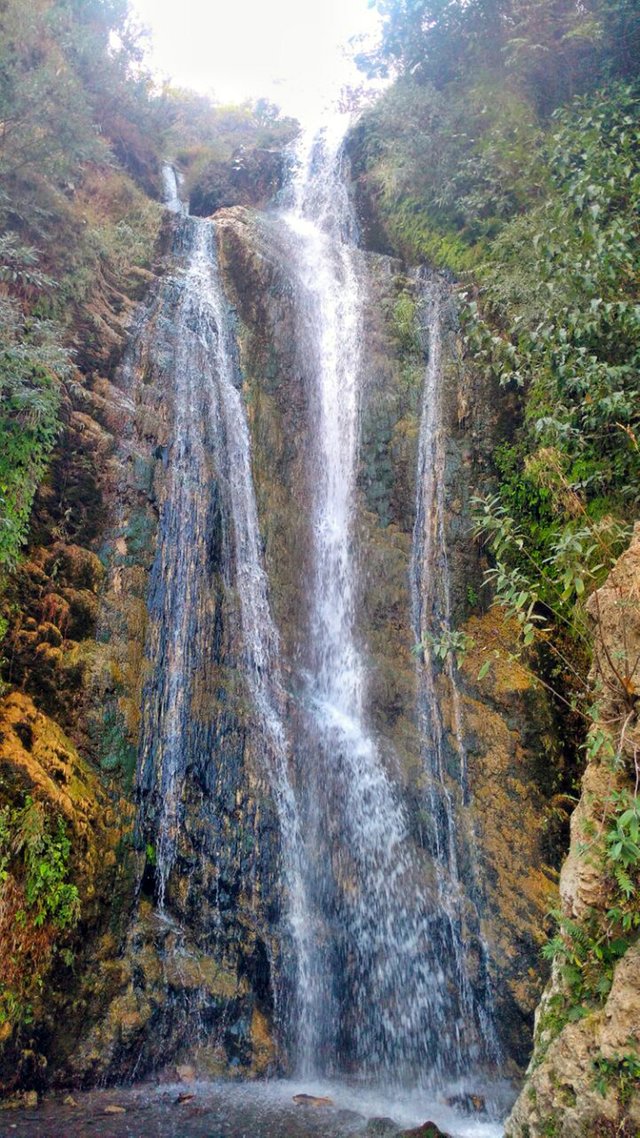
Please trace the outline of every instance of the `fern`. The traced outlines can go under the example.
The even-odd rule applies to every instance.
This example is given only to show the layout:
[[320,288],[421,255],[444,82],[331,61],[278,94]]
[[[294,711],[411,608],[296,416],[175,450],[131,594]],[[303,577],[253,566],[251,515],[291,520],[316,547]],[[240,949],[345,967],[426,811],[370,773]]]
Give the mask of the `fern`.
[[636,893],[636,886],[629,876],[625,869],[620,866],[614,866],[614,873],[619,890],[628,901]]

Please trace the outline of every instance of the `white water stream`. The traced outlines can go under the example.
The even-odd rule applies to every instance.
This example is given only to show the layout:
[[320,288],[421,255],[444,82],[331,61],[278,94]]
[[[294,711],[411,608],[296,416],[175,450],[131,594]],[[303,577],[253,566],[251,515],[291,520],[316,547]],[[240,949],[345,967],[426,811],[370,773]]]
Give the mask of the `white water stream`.
[[309,637],[311,661],[306,679],[310,734],[304,774],[308,791],[305,828],[310,876],[306,891],[324,918],[324,937],[315,954],[316,983],[305,999],[304,1036],[298,1048],[304,1071],[350,1068],[398,1080],[433,1081],[468,1068],[474,1024],[460,989],[455,954],[450,943],[451,923],[422,881],[424,867],[409,841],[405,813],[365,717],[366,668],[356,626],[358,567],[354,533],[363,357],[363,308],[367,279],[366,260],[355,244],[356,224],[342,169],[342,144],[346,123],[337,119],[317,135],[301,138],[289,207],[282,218],[291,235],[291,265],[299,323],[301,368],[312,377],[315,444],[312,512],[314,563]]
[[440,907],[449,922],[462,1014],[479,1022],[486,1056],[498,1065],[502,1058],[495,1028],[491,990],[486,972],[486,948],[478,935],[484,971],[484,990],[479,998],[471,988],[467,974],[463,933],[463,910],[471,908],[470,881],[464,882],[460,874],[458,848],[465,839],[460,833],[461,823],[457,808],[467,800],[467,758],[461,700],[456,675],[455,654],[450,651],[444,664],[450,695],[458,774],[455,793],[449,785],[445,751],[446,742],[436,685],[434,642],[453,633],[449,559],[446,532],[446,443],[443,407],[443,311],[447,298],[445,282],[431,275],[422,284],[420,307],[427,359],[422,398],[418,455],[416,510],[410,572],[413,627],[416,643],[422,647],[418,659],[418,704],[424,756],[431,776],[428,795],[433,828],[433,849]]
[[249,689],[253,722],[278,814],[287,912],[294,948],[289,982],[297,992],[310,985],[308,940],[311,934],[300,863],[302,848],[296,804],[289,778],[289,750],[284,724],[284,695],[280,673],[278,635],[271,617],[251,469],[251,448],[245,407],[239,384],[232,318],[219,280],[214,224],[188,216],[178,197],[176,178],[165,175],[170,209],[183,215],[178,234],[182,266],[163,283],[158,303],[141,335],[155,334],[155,320],[169,318],[169,344],[164,364],[172,378],[174,415],[168,462],[168,489],[160,522],[159,546],[153,573],[152,605],[159,617],[159,653],[147,691],[143,722],[141,768],[152,766],[159,808],[155,821],[158,900],[162,911],[184,817],[183,784],[194,752],[207,746],[193,701],[199,674],[206,668],[213,640],[212,613],[207,572],[216,513],[226,535],[222,557],[227,585],[238,599],[241,630],[242,670]]

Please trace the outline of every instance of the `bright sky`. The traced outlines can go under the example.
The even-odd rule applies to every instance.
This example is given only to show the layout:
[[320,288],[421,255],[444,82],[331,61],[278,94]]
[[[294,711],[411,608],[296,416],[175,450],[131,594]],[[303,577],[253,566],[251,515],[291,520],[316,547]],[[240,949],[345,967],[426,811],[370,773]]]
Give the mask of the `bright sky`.
[[185,0],[131,0],[131,7],[152,34],[153,49],[149,60],[156,71],[176,84],[211,94],[220,101],[236,102],[264,96],[278,103],[287,111],[299,115],[318,102],[320,91],[334,93],[343,82],[361,82],[361,77],[347,66],[343,47],[354,34],[376,35],[377,19],[365,0]]

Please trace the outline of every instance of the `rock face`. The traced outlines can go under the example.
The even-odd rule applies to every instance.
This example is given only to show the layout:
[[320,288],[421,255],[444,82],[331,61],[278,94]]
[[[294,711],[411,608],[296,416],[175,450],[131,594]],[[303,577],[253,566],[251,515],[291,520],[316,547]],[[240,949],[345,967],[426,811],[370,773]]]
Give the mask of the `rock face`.
[[[276,1058],[268,1026],[273,1010],[274,993],[270,970],[279,940],[278,843],[275,809],[251,722],[250,699],[239,663],[239,604],[231,579],[228,531],[233,519],[219,506],[225,472],[199,447],[195,432],[187,436],[188,462],[180,466],[182,380],[187,372],[198,380],[199,409],[205,421],[209,398],[197,334],[187,341],[192,363],[180,354],[196,318],[182,289],[182,247],[178,247],[167,274],[143,309],[115,383],[130,414],[116,451],[122,473],[104,555],[107,567],[102,614],[109,671],[97,677],[94,691],[110,728],[101,738],[103,767],[130,782],[136,766],[137,824],[130,859],[136,879],[120,928],[117,961],[106,944],[90,995],[86,1039],[68,1059],[67,1073],[81,1082],[130,1077],[173,1061],[190,1060],[208,1072],[265,1073]],[[166,609],[178,623],[186,591],[190,594],[189,635],[178,651],[189,651],[189,640],[201,646],[194,665],[167,695],[159,684],[171,668],[174,627],[166,629]],[[181,698],[189,703],[176,741],[169,745],[160,723],[165,706],[170,721]],[[164,765],[179,756],[184,760],[176,784],[160,781]],[[172,845],[170,862],[161,842]],[[191,477],[198,457],[204,465]],[[188,308],[185,325],[177,321]]]
[[[500,609],[491,609],[481,617],[471,617],[463,627],[473,642],[462,664],[461,700],[469,774],[469,800],[461,815],[470,832],[477,862],[470,875],[482,920],[482,933],[489,956],[497,1017],[506,1054],[523,1066],[527,1062],[530,1046],[530,1024],[541,990],[540,950],[545,941],[545,916],[557,903],[557,876],[546,841],[549,794],[556,735],[553,720],[528,670],[508,655],[517,649],[515,631]],[[490,673],[480,682],[476,679],[487,653],[497,649],[498,653]],[[442,701],[448,707],[446,690]]]
[[282,188],[285,178],[287,162],[282,149],[254,148],[240,147],[229,161],[213,162],[203,170],[191,190],[190,201],[191,212],[198,216],[208,216],[219,210],[238,205],[258,207],[268,204]]
[[[577,952],[583,977],[578,988],[575,975],[564,968],[561,952],[537,1016],[535,1048],[527,1080],[506,1128],[507,1138],[535,1138],[552,1133],[560,1138],[598,1138],[610,1135],[636,1136],[640,1127],[640,952],[633,920],[627,930],[610,913],[616,908],[634,913],[638,876],[637,867],[629,867],[631,894],[626,897],[616,879],[607,838],[621,813],[635,800],[640,742],[636,694],[640,685],[640,525],[636,524],[632,543],[588,605],[595,632],[595,661],[591,677],[598,704],[592,737],[601,739],[583,777],[581,800],[571,819],[571,848],[562,869],[560,887],[565,943],[575,946],[576,930],[587,950]],[[594,953],[594,945],[611,946],[609,957]]]
[[[128,688],[131,733],[136,732],[136,663],[133,643],[118,645],[121,660],[106,647],[109,637],[117,644],[116,624],[102,626],[106,578],[101,546],[116,486],[122,481],[123,469],[117,455],[117,441],[130,427],[130,409],[112,382],[113,367],[122,353],[133,317],[135,299],[154,276],[146,270],[119,287],[99,274],[94,291],[78,322],[78,372],[65,397],[61,440],[35,504],[30,551],[2,595],[9,627],[3,644],[0,728],[3,887],[0,906],[1,1014],[0,1087],[46,1083],[74,1049],[87,1013],[95,957],[106,945],[115,954],[119,924],[130,908],[134,880],[129,850],[135,812],[130,791],[133,744],[110,720],[109,692],[116,698],[118,676]],[[133,594],[124,607],[135,608]],[[129,662],[128,675],[118,668]]]
[[[86,365],[90,377],[69,417],[66,450],[57,459],[37,515],[39,542],[17,576],[15,599],[25,617],[12,632],[9,682],[19,689],[3,701],[2,777],[47,802],[82,839],[70,862],[82,904],[80,934],[68,934],[78,960],[71,976],[53,958],[52,942],[41,949],[46,996],[33,1001],[29,1027],[22,1026],[5,1046],[5,1082],[35,1079],[19,1058],[28,1052],[48,1059],[48,1078],[84,1083],[133,1077],[172,1061],[214,1074],[265,1074],[287,1065],[286,1048],[278,1034],[278,983],[283,970],[281,856],[277,811],[252,728],[252,715],[238,666],[238,601],[218,558],[229,522],[214,512],[207,569],[211,585],[203,614],[215,633],[194,701],[202,745],[185,775],[181,801],[184,819],[160,914],[157,853],[148,837],[161,802],[142,771],[135,790],[143,702],[161,645],[150,584],[167,484],[167,456],[175,426],[176,400],[168,382],[170,346],[153,293],[131,328],[131,344],[118,370],[113,366],[125,332]],[[512,645],[512,631],[500,612],[470,614],[469,593],[478,590],[483,565],[470,536],[470,497],[489,478],[489,454],[506,426],[494,392],[458,364],[454,314],[449,313],[443,376],[446,528],[453,619],[474,641],[459,671],[437,673],[448,789],[456,802],[461,880],[470,899],[463,916],[469,984],[484,992],[490,979],[497,1029],[504,1055],[522,1064],[540,984],[537,958],[544,915],[556,896],[555,872],[545,865],[546,756],[553,747],[553,722],[526,669],[499,662],[484,682],[476,679],[485,650]],[[426,863],[433,820],[424,809],[429,778],[423,763],[409,573],[416,506],[416,467],[426,352],[414,330],[422,285],[389,256],[367,254],[366,365],[362,392],[357,496],[358,632],[368,663],[367,715],[386,762],[405,798],[412,840]],[[295,310],[282,249],[270,217],[238,205],[215,214],[223,288],[235,312],[241,383],[251,433],[253,473],[271,608],[279,634],[285,687],[305,668],[311,563],[310,448],[314,427],[313,398],[296,350]],[[79,521],[72,543],[60,537],[62,488],[74,494]],[[281,174],[266,157],[260,164],[259,201]],[[460,791],[460,747],[468,765],[468,795]],[[145,825],[133,825],[140,796],[146,797]]]
[[[469,769],[469,800],[462,803],[456,772],[460,743],[450,682],[443,671],[437,682],[450,772],[447,785],[458,801],[461,874],[470,896],[466,931],[469,974],[480,991],[487,962],[493,989],[498,1030],[505,1053],[521,1065],[527,1061],[533,1012],[541,990],[539,950],[544,940],[544,916],[557,899],[557,870],[547,864],[546,819],[555,731],[551,715],[529,672],[516,664],[498,663],[486,681],[476,680],[485,652],[501,646],[503,659],[512,649],[515,635],[501,613],[493,610],[464,624],[469,610],[467,591],[479,588],[482,564],[471,538],[470,497],[489,476],[489,454],[505,427],[493,393],[457,363],[455,321],[447,325],[443,383],[443,415],[446,444],[446,526],[455,625],[464,627],[475,643],[456,679]],[[388,256],[367,256],[369,294],[365,309],[366,377],[362,393],[357,537],[360,580],[360,633],[367,646],[370,716],[410,808],[410,824],[418,842],[424,844],[431,822],[424,814],[427,777],[421,750],[409,574],[415,514],[417,451],[425,357],[413,330],[422,284]],[[310,567],[309,488],[313,401],[295,352],[295,326],[284,252],[268,219],[238,208],[216,215],[221,263],[228,293],[238,314],[241,357],[253,439],[254,473],[274,614],[280,631],[287,675],[303,667]]]

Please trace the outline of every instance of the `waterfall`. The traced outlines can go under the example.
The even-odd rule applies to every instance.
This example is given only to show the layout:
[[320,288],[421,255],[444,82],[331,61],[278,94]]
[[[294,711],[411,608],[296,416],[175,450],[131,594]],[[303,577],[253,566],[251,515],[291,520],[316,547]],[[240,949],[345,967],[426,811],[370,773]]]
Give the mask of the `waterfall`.
[[180,192],[180,187],[183,180],[181,176],[172,165],[168,163],[164,163],[162,167],[162,177],[165,207],[171,212],[184,216],[188,216],[188,204],[181,199]]
[[[377,738],[371,722],[367,647],[360,628],[362,575],[357,527],[361,405],[367,360],[364,321],[370,278],[343,169],[344,117],[320,131],[301,135],[292,179],[279,208],[259,230],[282,254],[295,327],[293,353],[305,390],[310,442],[304,456],[309,478],[310,569],[303,660],[281,662],[281,642],[271,614],[251,466],[251,440],[243,396],[234,321],[221,281],[216,252],[216,223],[188,217],[173,170],[164,171],[168,206],[175,218],[175,269],[161,281],[156,299],[139,328],[140,357],[149,356],[170,389],[170,438],[165,449],[158,546],[151,579],[148,661],[139,763],[140,831],[154,846],[157,906],[168,918],[187,862],[182,851],[188,816],[189,771],[218,761],[218,742],[202,709],[202,678],[210,671],[222,621],[231,628],[233,665],[242,678],[247,729],[277,812],[281,882],[273,887],[285,901],[285,920],[269,930],[280,946],[271,950],[279,1027],[299,1075],[355,1074],[400,1085],[437,1086],[494,1054],[490,1013],[468,978],[462,941],[466,903],[457,863],[456,802],[447,780],[442,722],[437,705],[435,674],[427,664],[420,671],[420,719],[431,776],[427,804],[434,820],[432,849],[421,847],[400,787],[397,756]],[[436,290],[427,297],[429,352],[420,436],[417,511],[411,570],[414,633],[418,639],[451,619],[444,526],[443,425],[439,402],[440,298]],[[460,701],[454,695],[461,763],[464,757]]]
[[446,472],[446,444],[442,397],[443,313],[448,294],[444,282],[432,275],[421,281],[420,309],[424,323],[421,330],[428,359],[422,393],[416,488],[416,511],[410,572],[413,627],[416,643],[422,647],[418,660],[418,706],[425,757],[429,771],[429,803],[433,826],[431,845],[437,879],[439,904],[448,921],[463,1015],[480,1023],[485,1056],[496,1064],[501,1058],[495,1029],[490,985],[487,974],[487,953],[478,931],[484,974],[480,999],[471,988],[468,979],[462,935],[464,908],[471,911],[477,929],[480,921],[470,899],[469,883],[462,880],[459,867],[458,846],[461,841],[458,807],[468,803],[467,760],[460,695],[457,684],[454,654],[450,652],[443,667],[449,684],[458,773],[455,789],[450,789],[445,753],[446,746],[437,690],[432,641],[453,631],[445,500]]
[[280,675],[278,635],[271,618],[252,478],[250,440],[238,369],[233,323],[219,277],[213,223],[183,216],[176,231],[177,270],[162,282],[157,300],[139,334],[144,343],[152,342],[157,363],[165,374],[174,413],[165,464],[167,482],[150,593],[151,634],[148,653],[153,665],[145,691],[139,770],[142,830],[154,834],[158,906],[164,911],[185,822],[184,791],[187,772],[203,758],[214,766],[217,749],[198,704],[198,686],[210,667],[219,631],[216,626],[213,578],[221,574],[227,596],[236,598],[240,628],[240,668],[249,693],[252,725],[277,810],[289,930],[294,952],[286,982],[295,992],[308,984],[308,938],[311,925],[306,912],[300,861],[302,847],[295,801],[288,774],[289,754],[284,722],[285,698]]
[[451,926],[437,889],[428,888],[429,869],[409,838],[406,813],[366,719],[367,671],[356,620],[358,567],[354,531],[363,340],[362,319],[366,263],[355,242],[357,227],[341,167],[344,120],[314,136],[302,136],[290,196],[282,220],[287,229],[298,319],[300,368],[307,376],[314,427],[313,568],[308,667],[301,688],[306,708],[305,737],[300,746],[308,898],[321,933],[314,938],[312,966],[316,981],[307,994],[298,1048],[304,1071],[354,1070],[397,1080],[433,1081],[469,1068],[478,1024],[461,984]]

